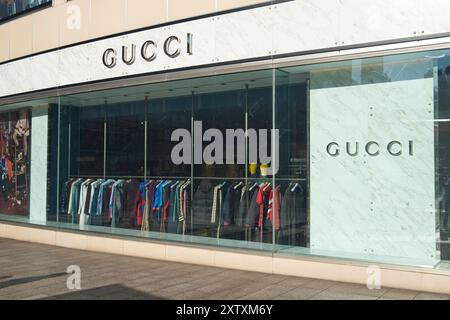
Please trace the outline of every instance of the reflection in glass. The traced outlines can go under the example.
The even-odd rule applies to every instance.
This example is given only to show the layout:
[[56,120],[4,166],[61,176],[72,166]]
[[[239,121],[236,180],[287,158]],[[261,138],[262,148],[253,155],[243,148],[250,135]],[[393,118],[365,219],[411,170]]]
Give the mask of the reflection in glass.
[[106,106],[106,113],[106,177],[144,177],[144,154],[145,150],[144,146],[145,136],[145,103],[139,102],[135,103],[122,103]]
[[0,114],[0,213],[4,214],[29,216],[29,194],[30,190],[29,186],[30,176],[30,155],[29,148],[31,133],[30,120],[31,112],[27,109],[22,109],[18,111],[6,112]]
[[172,149],[177,143],[170,140],[173,132],[178,129],[184,129],[191,132],[192,96],[179,97],[153,100],[149,102],[148,113],[147,144],[148,161],[147,170],[147,176],[154,177],[190,177],[191,173],[191,168],[189,164],[174,164],[171,158]]
[[104,109],[101,104],[100,106],[92,106],[80,107],[74,106],[71,108],[70,121],[70,171],[71,176],[85,176],[89,175],[96,176],[104,176],[104,161],[105,157],[104,152],[104,130],[105,118]]

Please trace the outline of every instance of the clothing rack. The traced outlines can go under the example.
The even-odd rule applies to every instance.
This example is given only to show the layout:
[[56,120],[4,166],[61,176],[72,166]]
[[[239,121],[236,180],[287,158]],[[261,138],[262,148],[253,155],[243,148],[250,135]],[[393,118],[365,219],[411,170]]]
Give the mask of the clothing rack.
[[[298,243],[297,233],[304,232],[306,207],[299,206],[307,203],[302,199],[306,194],[303,188],[296,189],[286,188],[284,182],[296,182],[301,185],[307,179],[276,179],[265,177],[238,178],[222,177],[201,177],[192,181],[190,177],[151,176],[145,177],[112,177],[74,176],[66,182],[63,193],[67,199],[61,203],[71,203],[71,210],[61,209],[73,223],[100,225],[109,227],[178,234],[184,236],[200,236],[265,243],[270,243],[273,236],[279,243],[291,245]],[[94,197],[95,193],[97,198],[89,201],[89,196]],[[94,203],[98,209],[90,209]],[[79,200],[72,206],[74,198]],[[127,208],[125,213],[123,208]],[[85,204],[82,208],[81,203]]]
[[260,181],[301,181],[307,181],[307,178],[281,178],[259,177],[205,177],[178,176],[133,176],[103,175],[70,175],[69,178],[84,178],[115,179],[131,179],[154,180],[184,180],[188,179],[199,180],[210,180],[233,181],[246,181],[244,180],[253,181],[257,180]]

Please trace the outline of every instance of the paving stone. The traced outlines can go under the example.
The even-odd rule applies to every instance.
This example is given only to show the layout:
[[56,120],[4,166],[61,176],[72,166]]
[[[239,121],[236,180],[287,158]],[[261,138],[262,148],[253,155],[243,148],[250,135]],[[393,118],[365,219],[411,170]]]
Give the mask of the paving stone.
[[217,274],[216,276],[226,278],[231,278],[235,279],[238,278],[253,279],[257,279],[262,277],[264,275],[262,274],[245,271],[233,270],[223,270],[223,271]]
[[229,289],[217,292],[212,294],[208,294],[203,296],[202,299],[207,300],[239,300],[244,298],[246,294],[242,289],[241,291],[242,288],[235,289],[233,288],[234,289]]
[[149,276],[145,277],[139,277],[141,278],[131,280],[123,279],[122,283],[125,285],[132,287],[136,287],[143,286],[148,284],[152,284],[160,281],[160,279],[152,277],[153,276]]
[[322,292],[322,290],[302,287],[298,287],[284,293],[280,295],[275,298],[277,300],[303,300],[308,299]]
[[416,300],[449,300],[450,298],[448,295],[437,294],[429,293],[420,293],[413,299]]
[[197,286],[187,283],[183,283],[181,284],[175,285],[163,288],[154,292],[154,294],[161,296],[168,297],[179,295],[185,293],[185,292],[194,290],[198,287]]
[[372,290],[368,289],[367,286],[359,284],[343,283],[339,283],[337,284],[332,286],[325,290],[328,292],[346,293],[365,296],[380,297],[386,293],[389,289],[387,288],[374,289]]
[[286,293],[290,291],[290,289],[284,286],[270,285],[265,288],[258,291],[254,293],[244,296],[243,299],[253,300],[258,299],[266,300],[267,299],[272,299],[276,297]]
[[289,277],[285,276],[277,275],[271,275],[267,274],[257,278],[255,280],[261,283],[264,283],[270,285],[274,284],[279,285],[280,285],[280,283],[284,281]]
[[419,293],[420,292],[415,291],[399,289],[389,289],[386,293],[381,296],[382,299],[402,300],[411,300],[415,298]]
[[327,292],[322,291],[322,292],[309,298],[309,300],[376,300],[377,298],[372,296],[368,296],[358,295],[347,293]]
[[153,293],[166,287],[168,287],[162,282],[155,282],[153,283],[149,283],[144,285],[133,287],[137,290],[146,293]]
[[191,291],[186,291],[172,296],[172,299],[179,300],[205,300],[209,297],[203,292],[202,292],[195,290],[189,290]]
[[137,293],[131,294],[128,292],[114,292],[116,293],[107,294],[103,296],[101,296],[101,299],[106,300],[127,300],[139,295]]
[[223,280],[220,279],[216,277],[211,276],[207,276],[203,278],[190,278],[192,279],[188,282],[192,284],[193,284],[197,286],[203,286],[212,284]]
[[282,282],[277,283],[278,285],[293,288],[299,287],[308,282],[314,281],[313,280],[309,278],[298,277],[288,277],[287,279],[280,281]]
[[329,288],[337,284],[338,283],[333,281],[323,280],[314,279],[306,282],[300,286],[303,287],[314,289],[319,289],[324,290]]

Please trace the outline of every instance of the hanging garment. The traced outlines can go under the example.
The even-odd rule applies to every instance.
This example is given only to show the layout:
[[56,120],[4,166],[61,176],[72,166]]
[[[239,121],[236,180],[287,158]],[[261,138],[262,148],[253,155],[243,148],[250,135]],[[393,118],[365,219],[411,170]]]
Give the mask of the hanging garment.
[[269,195],[269,199],[268,218],[270,222],[274,227],[275,232],[278,232],[280,228],[280,214],[282,199],[280,186],[276,186],[275,190],[271,190]]
[[192,210],[193,218],[192,224],[195,232],[202,231],[198,229],[202,229],[211,225],[211,218],[213,199],[213,187],[211,183],[207,180],[202,180],[198,186],[194,194],[194,198],[192,202]]
[[170,187],[170,192],[168,212],[167,231],[169,233],[177,233],[178,225],[179,210],[180,206],[179,201],[180,203],[179,195],[180,181],[175,181]]
[[281,196],[280,187],[278,186],[274,189],[270,186],[264,187],[263,204],[263,212],[259,219],[259,223],[258,227],[260,231],[260,236],[259,238],[261,242],[271,243],[279,239],[279,215],[282,201]]
[[119,218],[124,215],[122,213],[124,206],[124,193],[123,188],[125,181],[120,179],[112,185],[112,189],[109,204],[109,216],[108,216],[111,227],[116,227],[119,222]]
[[184,230],[185,224],[184,226],[185,216],[184,197],[184,185],[188,182],[184,182],[180,187],[179,194],[179,199],[180,203],[179,207],[180,207],[179,211],[178,224],[177,234],[184,234]]
[[258,204],[259,208],[259,213],[257,221],[257,227],[261,230],[262,230],[264,226],[265,218],[266,218],[269,205],[269,198],[268,192],[270,192],[272,188],[266,184],[263,184],[260,188],[257,195],[256,202]]
[[71,190],[72,184],[78,179],[72,178],[65,182],[62,192],[60,201],[59,206],[60,213],[65,214],[69,213],[68,212],[69,202],[69,197]]
[[97,210],[96,214],[97,216],[101,216],[105,213],[103,209],[104,205],[104,199],[107,198],[108,198],[106,193],[107,191],[107,187],[111,185],[115,182],[115,180],[109,179],[100,184],[99,191],[99,192],[97,200]]
[[91,185],[90,201],[89,204],[88,212],[90,216],[96,215],[97,211],[98,199],[99,194],[100,186],[106,180],[102,179],[99,179],[94,182]]
[[171,188],[170,187],[172,183],[173,182],[169,181],[164,185],[163,192],[163,205],[160,211],[160,232],[166,232],[167,228],[167,223],[169,215],[170,199],[170,192]]
[[97,210],[95,215],[91,217],[91,224],[98,225],[108,225],[108,205],[110,197],[111,191],[111,187],[116,181],[112,179],[108,179],[102,183],[99,188],[99,192],[97,202]]
[[83,179],[79,178],[72,184],[69,197],[68,212],[68,214],[74,215],[74,214],[78,213],[79,200],[80,188],[83,181]]
[[448,226],[450,211],[450,178],[448,178],[445,182],[443,181],[442,185],[441,190],[437,199],[439,205],[440,211],[440,228],[441,238],[445,239],[448,238],[448,232],[449,228]]
[[101,219],[103,227],[104,226],[110,226],[110,218],[111,214],[110,211],[109,204],[111,197],[112,192],[112,188],[115,182],[115,180],[113,183],[109,184],[105,187],[103,199],[102,208],[102,214]]
[[153,211],[158,211],[162,206],[162,194],[164,185],[166,181],[160,181],[156,187],[156,190],[154,196],[154,200],[153,205],[152,207]]
[[117,226],[121,228],[133,229],[137,227],[136,217],[135,213],[137,205],[140,199],[139,190],[139,181],[132,179],[125,182],[123,188],[123,209],[121,212]]
[[188,212],[189,207],[188,204],[189,203],[188,198],[191,194],[187,192],[190,190],[190,185],[191,183],[188,179],[180,188],[180,215],[178,225],[178,229],[177,233],[185,235],[188,228],[189,219],[188,216],[190,216],[190,212]]
[[141,191],[143,199],[141,209],[139,213],[142,216],[141,221],[141,231],[150,231],[150,225],[151,214],[153,210],[154,198],[154,187],[157,182],[151,180],[141,185],[142,190]]
[[[256,201],[259,207],[259,213],[257,221],[256,229],[258,230],[259,236],[257,240],[261,242],[271,242],[270,234],[272,233],[272,228],[269,220],[268,222],[267,217],[269,205],[269,194],[272,188],[270,184],[266,183],[260,186],[257,196]],[[268,224],[269,221],[269,225]]]
[[92,184],[96,182],[95,181],[91,179],[87,187],[86,196],[83,205],[83,210],[84,214],[88,215],[90,214],[89,211],[90,202],[92,191]]
[[216,223],[218,208],[219,207],[218,202],[220,185],[218,185],[214,187],[213,192],[213,199],[211,213],[211,219],[210,221],[212,225],[215,225]]
[[142,226],[142,221],[144,217],[146,200],[146,185],[148,181],[144,182],[141,182],[139,186],[139,190],[138,199],[137,205],[135,209],[135,215],[137,224],[137,228]]
[[241,193],[242,186],[236,188],[236,186],[230,186],[227,191],[224,199],[223,210],[223,224],[226,228],[226,226],[235,225],[238,215],[240,205]]
[[6,160],[6,167],[8,178],[11,181],[13,177],[13,173],[12,164],[11,160],[7,159]]
[[89,215],[85,213],[85,208],[86,202],[89,186],[93,181],[92,179],[88,179],[82,183],[80,189],[80,198],[79,202],[80,202],[78,213],[79,217],[79,223],[80,227],[84,227],[85,225],[89,225]]
[[160,224],[160,214],[162,202],[162,193],[157,195],[158,187],[160,187],[160,193],[167,181],[153,181],[148,184],[147,188],[148,200],[148,206],[146,206],[146,213],[148,217],[149,223],[149,230],[157,232],[159,228]]
[[245,225],[246,217],[248,210],[250,200],[249,199],[249,193],[248,188],[245,184],[241,189],[239,203],[239,208],[237,213],[237,217],[235,218],[235,222],[236,226],[240,227],[244,227]]
[[89,186],[89,184],[94,181],[91,179],[87,179],[81,184],[80,188],[79,203],[78,213],[80,216],[83,212],[84,214],[86,199]]
[[257,202],[258,195],[260,191],[260,186],[257,186],[253,188],[252,196],[248,199],[250,199],[249,204],[247,216],[245,222],[245,226],[247,227],[254,228],[257,226],[257,222],[260,212],[260,206]]
[[223,209],[224,199],[228,188],[228,184],[225,182],[219,185],[218,198],[218,217],[216,235],[217,238],[220,238],[221,232],[221,228],[223,224]]
[[2,158],[1,165],[1,175],[0,179],[1,183],[1,189],[4,201],[7,201],[12,189],[12,172],[11,163],[10,159]]
[[184,189],[185,195],[184,199],[185,213],[185,229],[184,233],[187,234],[191,234],[193,228],[192,221],[192,188],[193,186],[191,181],[190,180],[188,184]]
[[[244,235],[242,226],[244,225],[243,218],[245,210],[245,197],[246,193],[245,186],[241,181],[240,183],[229,186],[224,198],[223,209],[223,217],[221,227],[221,238],[231,239],[236,240],[244,240]],[[242,209],[240,214],[241,207]]]
[[79,178],[78,178],[71,182],[71,183],[69,187],[67,201],[67,212],[68,214],[72,214],[73,198],[74,189],[74,185],[79,181]]
[[[157,232],[161,232],[161,230],[165,230],[166,226],[167,213],[165,213],[166,207],[168,206],[167,203],[169,197],[167,194],[168,187],[169,188],[173,181],[167,180],[161,182],[161,184],[155,184],[155,203],[153,204],[154,210],[152,210],[152,222],[153,224],[151,230]],[[157,195],[156,189],[159,185],[159,190]]]
[[299,237],[301,226],[307,223],[306,209],[303,189],[300,187],[292,188],[293,184],[290,184],[285,191],[282,202],[280,217],[280,241],[284,244],[295,246],[299,244]]

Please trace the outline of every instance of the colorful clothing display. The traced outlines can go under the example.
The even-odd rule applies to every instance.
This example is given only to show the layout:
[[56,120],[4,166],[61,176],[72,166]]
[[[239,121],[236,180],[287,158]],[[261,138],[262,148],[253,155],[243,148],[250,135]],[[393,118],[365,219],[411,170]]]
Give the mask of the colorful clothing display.
[[277,242],[292,245],[299,244],[298,235],[307,222],[304,191],[299,183],[291,183],[283,187],[278,185],[274,188],[270,182],[257,183],[229,182],[214,183],[204,178],[195,188],[190,180],[151,180],[141,181],[133,179],[126,180],[102,179],[86,179],[78,178],[67,181],[61,199],[61,204],[68,215],[77,216],[71,221],[78,221],[81,227],[88,224],[183,235],[187,234],[210,237],[271,243],[274,238]]

